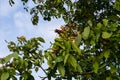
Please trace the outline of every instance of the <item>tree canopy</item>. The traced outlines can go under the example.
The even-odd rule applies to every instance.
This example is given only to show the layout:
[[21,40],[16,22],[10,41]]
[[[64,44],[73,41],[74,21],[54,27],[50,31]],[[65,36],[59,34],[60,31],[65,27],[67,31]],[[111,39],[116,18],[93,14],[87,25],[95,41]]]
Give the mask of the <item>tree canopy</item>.
[[[26,4],[30,1],[28,0],[21,0],[23,3],[24,9],[30,13],[32,17],[32,21],[33,25],[37,25],[39,20],[39,14],[42,15],[43,19],[49,21],[54,18],[63,18],[63,20],[67,23],[54,31],[60,36],[56,38],[55,38],[53,43],[51,43],[52,46],[48,49],[44,51],[44,53],[40,50],[41,42],[45,42],[43,38],[39,37],[28,40],[23,36],[17,38],[18,42],[18,43],[12,42],[14,41],[8,42],[8,46],[9,50],[14,53],[0,59],[0,64],[1,62],[2,66],[0,69],[0,76],[1,80],[17,80],[16,76],[19,75],[19,80],[34,80],[34,75],[31,74],[33,69],[34,69],[37,73],[39,69],[41,69],[45,72],[45,76],[47,77],[41,77],[43,80],[47,78],[49,80],[52,78],[59,80],[65,79],[70,80],[74,79],[81,80],[120,80],[120,0],[43,0],[32,0],[35,5],[31,10]],[[46,59],[49,68],[45,69],[42,66],[42,65]],[[13,5],[15,3],[14,0],[9,0],[10,5]]]

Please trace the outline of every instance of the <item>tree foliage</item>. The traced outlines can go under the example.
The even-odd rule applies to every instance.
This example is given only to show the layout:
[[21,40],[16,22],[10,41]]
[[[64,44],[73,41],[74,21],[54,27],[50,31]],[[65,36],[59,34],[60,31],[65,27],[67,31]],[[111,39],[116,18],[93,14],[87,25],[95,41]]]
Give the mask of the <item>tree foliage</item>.
[[[1,80],[5,80],[10,79],[17,80],[16,75],[20,75],[19,79],[22,80],[27,80],[29,79],[34,80],[34,76],[31,74],[33,69],[37,72],[40,68],[41,69],[45,72],[46,76],[47,77],[41,77],[44,79],[48,78],[48,80],[51,80],[51,78],[58,80],[66,79],[69,80],[75,79],[80,80],[119,80],[120,78],[120,44],[120,0],[43,0],[32,0],[35,5],[36,6],[31,9],[30,9],[25,5],[30,1],[28,0],[20,0],[23,2],[24,8],[28,11],[29,11],[32,16],[32,21],[33,25],[37,25],[39,20],[39,16],[37,15],[41,14],[44,20],[48,20],[49,21],[53,18],[63,18],[63,19],[66,23],[67,24],[63,26],[62,25],[60,29],[56,29],[55,32],[60,36],[56,38],[55,39],[55,40],[50,48],[44,51],[44,55],[40,49],[41,44],[41,42],[45,42],[43,38],[39,37],[37,38],[33,38],[29,40],[26,40],[24,36],[18,37],[18,43],[12,42],[8,42],[8,49],[14,53],[5,57],[0,59],[0,64],[1,62],[2,66],[0,69],[0,76]],[[47,60],[48,68],[46,69],[43,68],[42,65],[44,62],[44,60]],[[13,0],[9,0],[9,1],[12,6],[15,2]]]

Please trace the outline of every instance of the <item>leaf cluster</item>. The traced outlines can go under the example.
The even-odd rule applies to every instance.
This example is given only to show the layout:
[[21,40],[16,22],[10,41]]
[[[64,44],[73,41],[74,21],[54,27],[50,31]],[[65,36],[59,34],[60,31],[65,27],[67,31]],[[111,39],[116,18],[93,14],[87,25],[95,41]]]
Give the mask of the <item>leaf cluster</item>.
[[44,57],[41,50],[40,51],[41,42],[45,42],[43,38],[39,37],[37,38],[33,38],[29,40],[25,40],[27,39],[23,36],[21,36],[17,38],[18,42],[16,43],[12,41],[10,42],[6,42],[8,43],[8,47],[9,49],[12,53],[5,57],[0,59],[0,64],[2,64],[2,67],[0,67],[0,78],[1,78],[0,80],[8,80],[12,79],[13,80],[17,80],[18,78],[15,76],[19,76],[19,79],[20,80],[34,80],[34,78],[32,74],[32,72],[34,69],[37,73],[39,69],[44,61]]
[[[32,74],[32,70],[33,68],[36,72],[40,69],[41,69],[45,72],[46,76],[47,77],[41,77],[43,80],[47,78],[50,80],[53,78],[57,80],[67,79],[68,80],[76,79],[79,80],[104,80],[102,79],[109,80],[120,80],[120,46],[120,0],[43,0],[32,0],[32,1],[35,5],[36,6],[31,9],[30,10],[27,6],[27,2],[28,4],[29,0],[20,0],[22,1],[25,8],[32,16],[32,23],[36,26],[39,20],[39,14],[41,14],[44,20],[48,20],[49,21],[53,18],[63,18],[63,19],[66,23],[67,24],[63,26],[62,25],[60,29],[56,29],[55,32],[59,35],[51,45],[53,45],[42,54],[42,51],[40,50],[41,42],[45,42],[43,38],[39,37],[28,40],[23,36],[16,38],[18,39],[18,43],[12,42],[14,41],[8,42],[8,46],[9,50],[13,52],[13,53],[5,57],[0,59],[0,64],[2,64],[2,67],[0,69],[0,76],[1,80],[5,80],[10,79],[17,80],[16,75],[20,75],[19,79],[22,80],[27,80],[29,79],[34,80],[34,76]],[[45,69],[41,66],[44,61],[45,58],[46,60],[48,65],[48,69]],[[14,0],[9,0],[11,5],[15,3]]]
[[[55,41],[52,45],[51,49],[47,51],[45,55],[47,59],[49,67],[50,74],[49,76],[53,77],[57,78],[56,77],[64,79],[68,79],[72,80],[74,78],[80,80],[78,79],[86,80],[93,79],[91,80],[98,79],[100,80],[103,79],[103,78],[107,80],[108,78],[111,79],[115,79],[119,80],[119,74],[120,68],[118,67],[120,62],[119,61],[119,53],[120,45],[119,47],[120,41],[119,33],[120,31],[118,23],[113,22],[106,20],[108,19],[103,19],[102,22],[97,23],[94,27],[92,24],[93,24],[92,21],[88,21],[87,26],[88,27],[83,28],[78,25],[72,26],[67,26],[70,25],[75,25],[73,24],[68,24],[63,27],[63,25],[60,30],[56,30],[60,37],[56,38],[55,37]],[[58,73],[60,73],[61,74],[57,76]],[[54,69],[54,73],[53,71]]]

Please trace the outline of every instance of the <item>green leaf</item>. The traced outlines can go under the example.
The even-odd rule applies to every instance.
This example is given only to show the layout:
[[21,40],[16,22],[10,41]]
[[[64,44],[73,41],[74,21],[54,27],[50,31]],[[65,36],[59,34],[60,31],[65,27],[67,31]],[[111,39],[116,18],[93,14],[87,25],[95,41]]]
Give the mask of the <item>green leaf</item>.
[[97,73],[98,71],[99,65],[97,61],[93,64],[94,72]]
[[106,77],[106,80],[111,80],[111,77]]
[[31,75],[29,75],[27,79],[28,80],[28,79],[31,80],[35,80],[33,76]]
[[113,73],[111,74],[116,73],[117,69],[114,64],[113,66],[111,63],[110,68],[110,72]]
[[15,53],[11,54],[12,57],[17,59],[19,57],[17,52],[13,52]]
[[57,2],[58,4],[62,2],[62,0],[57,0]]
[[90,32],[90,27],[89,26],[84,28],[84,32],[82,33],[83,35],[82,36],[84,40],[88,39]]
[[107,32],[103,32],[102,34],[102,38],[105,39],[106,39],[110,38],[112,34],[111,34]]
[[70,55],[69,56],[68,61],[69,65],[71,65],[76,71],[77,65],[77,61],[74,56]]
[[91,20],[88,20],[89,27],[90,26],[92,26],[93,25]]
[[14,58],[18,58],[18,54],[19,53],[15,52],[11,54],[9,54],[9,55],[5,57],[5,64],[6,62],[7,64],[8,60],[9,62],[12,57]]
[[108,25],[108,20],[107,19],[103,19],[103,23],[105,27],[106,26]]
[[2,63],[2,59],[4,58],[0,58],[0,65]]
[[71,49],[71,45],[70,41],[66,41],[65,43],[66,53],[67,55]]
[[55,42],[62,42],[64,40],[61,38],[55,38]]
[[45,40],[41,37],[36,38],[41,42],[45,43]]
[[96,42],[98,42],[100,37],[100,33],[98,32],[96,35]]
[[38,66],[37,68],[36,66],[35,71],[38,72],[39,70]]
[[40,65],[38,64],[40,63],[38,59],[35,59],[34,64],[34,65],[38,66],[36,65]]
[[18,79],[14,76],[10,77],[13,79],[11,80],[16,80]]
[[108,16],[108,20],[115,20],[116,21],[120,19],[117,15],[110,15],[112,16]]
[[39,16],[36,14],[32,17],[32,21],[33,25],[37,25],[39,20]]
[[65,49],[65,46],[60,44],[60,43],[57,42],[53,43],[57,46],[63,48],[61,49]]
[[78,54],[79,55],[83,55],[81,53],[81,49],[73,42],[72,41],[72,46],[73,50],[77,52]]
[[120,11],[120,1],[116,1],[114,5],[115,8],[119,11]]
[[6,64],[9,60],[10,62],[10,60],[13,56],[11,54],[5,57],[5,62]]
[[62,77],[66,76],[65,75],[65,70],[64,65],[58,64],[57,68]]
[[55,67],[52,65],[52,61],[50,60],[48,60],[47,63],[50,68],[51,68]]
[[23,74],[22,75],[23,79],[26,80],[28,79],[29,74],[25,73]]
[[110,49],[106,50],[103,52],[104,57],[107,58],[108,58],[110,53]]
[[60,57],[56,57],[55,62],[57,63],[63,61],[64,57],[63,59],[63,56],[58,56]]
[[118,24],[116,23],[111,23],[110,26],[110,31],[116,31],[118,26]]
[[1,80],[7,80],[9,77],[9,73],[7,72],[3,72],[1,76]]
[[64,63],[65,65],[69,57],[69,53],[65,55]]
[[82,38],[81,34],[79,34],[75,40],[75,44],[78,46],[80,46],[80,45]]
[[102,26],[102,24],[100,23],[98,23],[96,28],[98,29],[96,30],[100,30]]
[[83,72],[83,71],[80,65],[78,63],[77,67],[77,71],[81,73]]
[[99,67],[100,69],[103,68],[108,64],[106,63],[103,64]]

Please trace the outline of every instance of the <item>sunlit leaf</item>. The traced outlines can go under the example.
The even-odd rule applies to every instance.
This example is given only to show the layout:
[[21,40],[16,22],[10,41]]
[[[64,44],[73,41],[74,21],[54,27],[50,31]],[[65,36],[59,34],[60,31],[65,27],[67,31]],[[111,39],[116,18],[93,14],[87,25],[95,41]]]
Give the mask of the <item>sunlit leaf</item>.
[[77,62],[74,56],[70,55],[69,54],[68,62],[76,71],[77,66]]
[[75,50],[78,54],[79,55],[83,55],[81,53],[81,49],[73,42],[72,41],[72,46],[73,50]]
[[112,34],[107,32],[103,32],[102,34],[102,38],[105,39],[107,39],[111,37],[112,35]]
[[88,21],[89,26],[92,26],[93,25],[91,20]]
[[19,57],[17,52],[13,52],[15,53],[11,54],[12,57],[17,59]]
[[62,0],[57,0],[58,4],[62,2]]
[[53,65],[51,60],[48,60],[47,63],[49,66],[49,67],[53,69],[54,67],[54,65]]
[[55,38],[55,41],[58,42],[62,42],[64,40],[61,38]]
[[96,35],[96,42],[98,42],[100,37],[100,33],[98,32]]
[[77,69],[76,70],[81,73],[83,72],[83,71],[80,65],[77,65]]
[[115,73],[117,70],[115,66],[114,65],[110,65],[110,71],[111,73]]
[[93,64],[94,72],[97,73],[98,72],[99,66],[98,62],[97,61]]
[[10,60],[13,56],[11,54],[5,57],[5,59],[6,64],[9,60],[10,62]]
[[75,40],[75,44],[78,46],[80,46],[80,45],[82,38],[81,34],[79,34]]
[[70,41],[66,41],[65,44],[66,49],[66,53],[70,53],[69,52],[71,48],[71,44]]
[[90,27],[86,27],[85,26],[84,31],[82,36],[84,40],[88,39],[90,32]]
[[111,77],[106,77],[106,80],[111,80]]
[[105,27],[106,26],[108,25],[108,20],[107,19],[103,19],[103,23]]
[[62,77],[64,77],[65,73],[65,70],[64,65],[58,64],[57,69],[58,67],[58,70]]
[[57,62],[55,63],[63,61],[64,57],[63,59],[63,56],[58,56],[60,57],[56,57],[55,61]]
[[29,74],[25,73],[23,75],[22,73],[22,77],[26,80],[28,79],[28,75]]
[[64,63],[65,65],[69,57],[69,53],[65,55]]
[[102,26],[102,24],[100,23],[98,23],[96,28],[98,29],[96,30],[100,30]]
[[120,10],[120,1],[119,0],[115,2],[114,6],[119,12]]
[[9,73],[7,72],[3,72],[1,76],[1,80],[7,80],[9,77]]
[[105,58],[108,58],[110,54],[110,49],[106,50],[103,52]]
[[64,45],[61,45],[61,44],[57,42],[53,43],[57,46],[62,47],[60,48],[65,49]]

